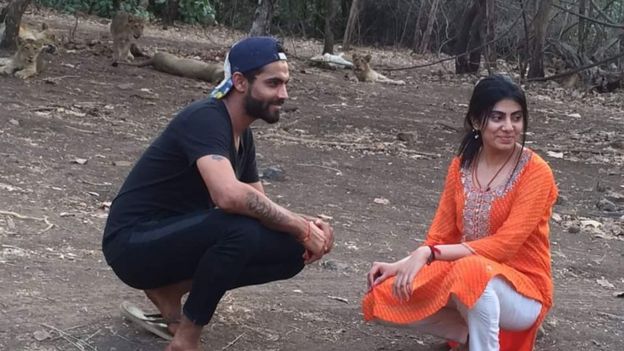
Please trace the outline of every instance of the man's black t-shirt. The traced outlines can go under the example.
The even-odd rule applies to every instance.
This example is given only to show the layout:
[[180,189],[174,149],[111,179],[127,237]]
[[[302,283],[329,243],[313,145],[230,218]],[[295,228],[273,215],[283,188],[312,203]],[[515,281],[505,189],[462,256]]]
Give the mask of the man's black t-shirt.
[[195,102],[180,112],[170,123],[162,133],[148,148],[137,162],[125,181],[119,193],[112,203],[103,238],[104,250],[106,254],[108,245],[120,231],[139,223],[163,219],[169,217],[201,210],[214,208],[214,204],[210,197],[208,190],[197,168],[196,161],[205,155],[220,155],[229,159],[238,179],[246,183],[258,182],[258,176],[252,132],[248,127],[241,136],[238,151],[235,147],[231,122],[227,109],[222,101],[210,98]]

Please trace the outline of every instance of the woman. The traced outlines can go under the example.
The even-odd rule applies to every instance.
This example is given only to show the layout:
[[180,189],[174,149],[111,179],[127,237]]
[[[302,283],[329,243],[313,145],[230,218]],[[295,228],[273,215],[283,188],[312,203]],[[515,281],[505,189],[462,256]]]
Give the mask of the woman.
[[424,243],[407,257],[392,263],[374,262],[368,274],[369,291],[363,301],[364,318],[394,325],[411,326],[420,331],[436,335],[454,342],[456,349],[525,351],[532,350],[538,328],[552,304],[553,289],[551,272],[548,224],[557,193],[552,171],[543,159],[524,146],[528,120],[526,99],[522,90],[508,78],[494,74],[481,80],[474,89],[465,119],[466,133],[460,145],[458,155],[451,162],[438,208]]

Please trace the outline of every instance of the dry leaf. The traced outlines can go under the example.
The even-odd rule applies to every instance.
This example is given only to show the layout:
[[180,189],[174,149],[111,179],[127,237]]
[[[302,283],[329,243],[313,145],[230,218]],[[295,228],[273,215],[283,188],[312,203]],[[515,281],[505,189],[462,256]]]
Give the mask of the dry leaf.
[[317,214],[317,217],[325,221],[330,221],[334,219],[332,218],[334,217],[323,214]]
[[607,288],[615,288],[615,286],[606,279],[603,277],[599,278],[601,279],[597,279],[597,283],[601,286]]
[[387,205],[391,202],[388,199],[384,198],[375,198],[374,201],[374,203],[386,205]]
[[598,228],[602,227],[602,223],[599,222],[594,220],[588,219],[584,220],[581,220],[580,222],[582,227],[585,228],[589,227]]
[[38,330],[33,333],[34,337],[37,341],[42,341],[51,338],[51,336],[49,332],[41,330]]
[[562,159],[564,155],[563,152],[561,152],[547,151],[547,155],[550,157],[555,158]]

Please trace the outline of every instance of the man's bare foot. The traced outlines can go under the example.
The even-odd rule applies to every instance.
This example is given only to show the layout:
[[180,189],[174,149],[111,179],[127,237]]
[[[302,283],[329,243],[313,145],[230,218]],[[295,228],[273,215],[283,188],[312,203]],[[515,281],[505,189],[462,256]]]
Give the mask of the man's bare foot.
[[174,336],[174,338],[164,351],[200,351],[200,339],[202,327],[194,324],[187,318],[183,316]]
[[181,297],[190,290],[191,284],[190,280],[154,289],[143,290],[147,296],[157,308],[167,323],[167,327],[173,336],[177,332],[182,314],[181,311]]

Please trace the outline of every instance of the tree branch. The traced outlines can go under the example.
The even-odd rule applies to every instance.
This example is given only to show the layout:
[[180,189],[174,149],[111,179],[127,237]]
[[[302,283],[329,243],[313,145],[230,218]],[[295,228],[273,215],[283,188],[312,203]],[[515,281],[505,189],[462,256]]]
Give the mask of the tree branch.
[[604,64],[624,56],[624,52],[619,54],[598,62],[585,65],[566,72],[547,77],[543,77],[531,78],[527,79],[527,81],[546,81],[560,78],[568,76],[590,68]]
[[464,56],[476,51],[480,50],[489,45],[503,38],[511,32],[511,31],[522,17],[520,14],[509,27],[506,31],[499,36],[471,50],[440,60],[430,63],[426,64],[395,68],[385,68],[380,70],[387,71],[396,71],[413,69],[427,67],[431,66],[448,61],[454,60],[460,56]]
[[605,22],[583,15],[580,14],[565,8],[559,5],[553,3],[552,6],[557,8],[565,12],[567,12],[580,18],[585,19],[591,22],[605,26],[609,27],[614,28],[624,29],[624,25]]

